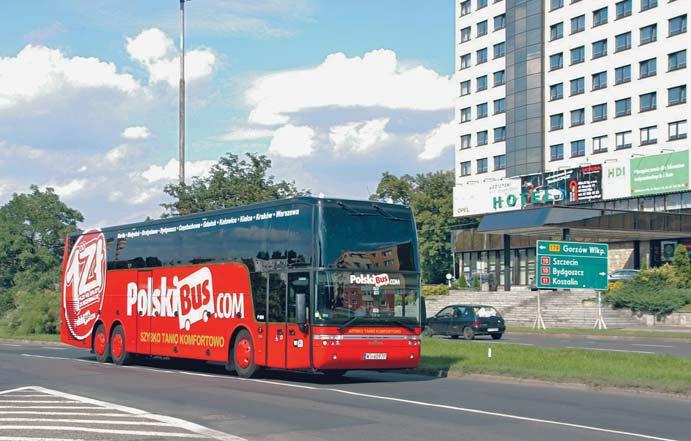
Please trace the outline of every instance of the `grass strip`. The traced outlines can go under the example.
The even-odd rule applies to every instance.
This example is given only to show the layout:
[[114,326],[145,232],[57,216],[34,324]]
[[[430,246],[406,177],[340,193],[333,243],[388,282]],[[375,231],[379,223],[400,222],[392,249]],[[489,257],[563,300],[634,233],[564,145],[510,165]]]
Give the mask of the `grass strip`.
[[60,341],[60,336],[57,334],[14,334],[9,331],[6,326],[0,325],[0,339],[28,340],[35,341]]
[[581,383],[596,387],[612,387],[648,390],[670,393],[687,394],[691,393],[691,357],[677,357],[666,355],[655,355],[624,353],[612,353],[597,351],[574,349],[553,349],[507,344],[492,344],[492,358],[488,359],[488,346],[463,342],[426,338],[422,344],[422,358],[418,372],[428,374],[486,374],[558,382]]
[[540,330],[528,327],[517,327],[511,326],[506,332],[515,332],[537,334],[565,334],[578,335],[601,336],[614,336],[637,337],[664,338],[687,339],[691,339],[691,331],[658,331],[638,330],[610,329],[602,330],[582,328],[549,328],[546,330]]

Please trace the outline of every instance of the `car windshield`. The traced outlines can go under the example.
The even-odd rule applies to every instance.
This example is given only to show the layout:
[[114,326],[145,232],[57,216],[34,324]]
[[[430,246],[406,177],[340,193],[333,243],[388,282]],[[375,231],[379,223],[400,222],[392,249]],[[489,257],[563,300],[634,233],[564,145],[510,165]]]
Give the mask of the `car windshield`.
[[420,321],[420,305],[419,276],[396,273],[376,273],[340,271],[326,271],[318,274],[317,292],[315,301],[313,323],[341,325],[348,323],[354,325],[364,324],[368,325],[387,324],[407,326],[418,326]]
[[481,306],[477,307],[474,307],[475,316],[479,318],[499,317],[500,315],[496,309],[490,306]]

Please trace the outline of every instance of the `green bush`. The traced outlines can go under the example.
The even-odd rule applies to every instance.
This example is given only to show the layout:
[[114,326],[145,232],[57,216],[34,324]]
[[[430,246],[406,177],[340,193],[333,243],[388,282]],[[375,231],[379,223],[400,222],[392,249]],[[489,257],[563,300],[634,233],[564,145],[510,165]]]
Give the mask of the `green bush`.
[[688,303],[691,303],[691,289],[679,289],[664,287],[654,290],[636,290],[626,286],[614,292],[611,292],[606,295],[606,300],[616,308],[625,308],[630,309],[635,312],[641,312],[653,314],[659,317],[669,314],[683,307]]
[[473,279],[472,284],[472,288],[476,290],[480,290],[481,289],[481,285],[480,280],[478,276],[475,276]]
[[452,280],[451,287],[453,289],[457,289],[455,290],[461,289],[465,289],[469,288],[469,286],[466,278],[464,273],[461,273],[460,278],[453,281]]
[[58,292],[44,289],[32,292],[22,291],[14,291],[14,301],[16,308],[9,311],[6,316],[5,323],[10,333],[15,334],[55,334],[60,332],[60,296]]
[[427,285],[423,286],[422,290],[425,297],[449,295],[449,289],[447,285],[440,284],[442,285]]

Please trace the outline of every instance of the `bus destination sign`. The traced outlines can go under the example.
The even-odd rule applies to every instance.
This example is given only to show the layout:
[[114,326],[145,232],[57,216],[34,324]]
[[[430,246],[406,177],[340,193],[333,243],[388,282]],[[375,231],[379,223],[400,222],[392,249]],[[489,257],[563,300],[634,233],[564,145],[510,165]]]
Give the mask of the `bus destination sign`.
[[536,285],[538,289],[585,289],[606,290],[608,286],[608,244],[555,241],[537,241],[536,253],[537,265]]

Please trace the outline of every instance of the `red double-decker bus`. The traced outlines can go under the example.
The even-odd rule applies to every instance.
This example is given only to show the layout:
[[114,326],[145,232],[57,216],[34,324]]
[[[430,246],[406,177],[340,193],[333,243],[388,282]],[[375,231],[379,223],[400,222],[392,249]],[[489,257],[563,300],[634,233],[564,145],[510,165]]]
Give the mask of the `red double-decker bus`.
[[64,250],[61,341],[93,351],[99,361],[126,364],[134,354],[188,358],[220,362],[243,377],[250,377],[262,368],[310,370],[338,374],[354,369],[386,370],[417,367],[419,360],[422,309],[417,238],[412,211],[405,206],[375,202],[301,197],[90,231],[68,237]]

